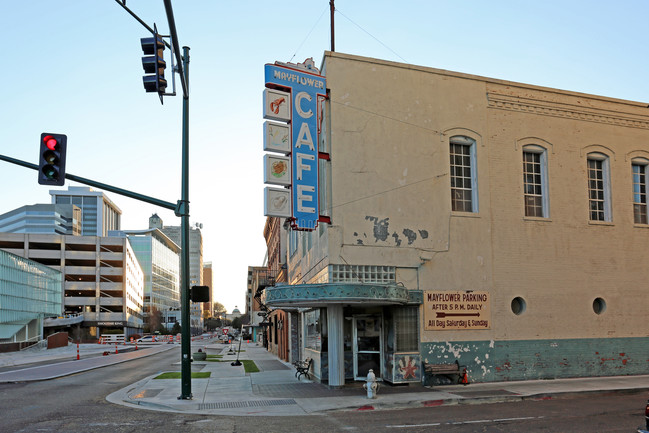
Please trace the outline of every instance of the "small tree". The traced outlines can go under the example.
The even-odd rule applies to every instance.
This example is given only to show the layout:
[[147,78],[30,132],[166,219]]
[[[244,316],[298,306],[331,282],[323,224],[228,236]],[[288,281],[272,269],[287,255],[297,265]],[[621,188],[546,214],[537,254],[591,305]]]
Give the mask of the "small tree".
[[162,312],[154,306],[150,306],[149,313],[146,318],[144,329],[151,333],[157,332],[161,333],[165,333],[166,330],[163,325],[163,317]]
[[173,326],[171,330],[171,333],[174,335],[181,333],[181,327],[178,321],[176,321]]
[[239,317],[235,317],[232,321],[232,322],[231,326],[235,329],[239,330],[241,327],[241,318]]
[[222,304],[218,302],[214,302],[213,305],[214,317],[218,317],[227,313],[227,312],[226,308]]

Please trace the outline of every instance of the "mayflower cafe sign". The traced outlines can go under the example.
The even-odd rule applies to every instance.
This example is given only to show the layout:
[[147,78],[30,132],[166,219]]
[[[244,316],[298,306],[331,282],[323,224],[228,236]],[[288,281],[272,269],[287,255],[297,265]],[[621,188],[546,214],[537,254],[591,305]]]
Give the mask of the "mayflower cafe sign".
[[264,151],[271,152],[264,155],[264,184],[283,186],[284,188],[265,187],[264,208],[264,215],[291,218],[292,228],[300,230],[315,230],[319,219],[318,188],[318,139],[320,115],[320,102],[326,95],[326,80],[313,65],[313,60],[309,59],[301,64],[287,64],[278,62],[265,65],[265,81],[263,117],[272,121],[264,121]]

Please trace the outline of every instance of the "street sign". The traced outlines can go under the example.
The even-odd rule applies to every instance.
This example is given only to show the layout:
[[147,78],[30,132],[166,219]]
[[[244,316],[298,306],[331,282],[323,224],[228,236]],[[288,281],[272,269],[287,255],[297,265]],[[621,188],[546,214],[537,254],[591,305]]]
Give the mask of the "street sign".
[[227,335],[229,330],[226,328],[225,327],[222,331],[224,335]]

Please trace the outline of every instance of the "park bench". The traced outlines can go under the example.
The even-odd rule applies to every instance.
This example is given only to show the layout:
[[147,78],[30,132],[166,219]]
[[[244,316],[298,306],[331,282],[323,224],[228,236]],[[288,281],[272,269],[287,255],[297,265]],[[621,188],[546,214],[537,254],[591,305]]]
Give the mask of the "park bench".
[[302,361],[298,361],[294,362],[294,365],[296,369],[296,371],[295,375],[298,379],[299,380],[302,375],[305,375],[309,380],[310,378],[310,373],[309,373],[313,360],[310,358],[305,359],[307,360]]
[[423,365],[424,369],[424,373],[429,376],[441,375],[446,377],[454,384],[459,383],[460,379],[460,375],[461,367],[457,359],[454,363],[448,364],[435,364],[424,362]]

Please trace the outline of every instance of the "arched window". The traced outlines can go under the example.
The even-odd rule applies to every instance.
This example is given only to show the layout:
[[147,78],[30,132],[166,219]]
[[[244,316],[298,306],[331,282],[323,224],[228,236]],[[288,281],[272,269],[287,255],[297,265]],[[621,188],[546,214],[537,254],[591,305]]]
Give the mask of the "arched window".
[[450,138],[450,165],[451,199],[452,211],[467,212],[478,212],[477,176],[476,163],[476,145],[474,140],[465,136],[455,136]]
[[602,153],[589,153],[587,158],[588,178],[589,210],[589,219],[592,221],[612,221],[611,210],[610,183],[610,170],[609,157]]
[[527,145],[523,147],[523,172],[524,202],[525,216],[530,217],[534,217],[549,218],[548,182],[547,179],[547,150],[541,146],[535,145]]
[[647,173],[649,165],[649,160],[642,158],[637,158],[632,160],[633,195],[634,217],[634,223],[639,224],[648,224],[647,211]]

